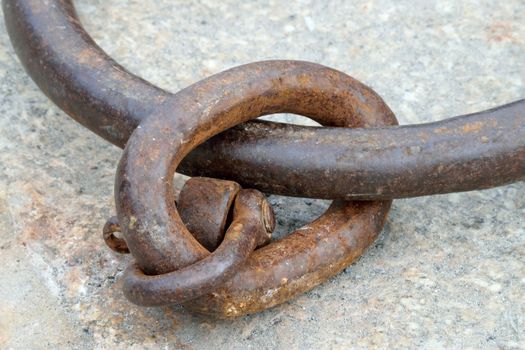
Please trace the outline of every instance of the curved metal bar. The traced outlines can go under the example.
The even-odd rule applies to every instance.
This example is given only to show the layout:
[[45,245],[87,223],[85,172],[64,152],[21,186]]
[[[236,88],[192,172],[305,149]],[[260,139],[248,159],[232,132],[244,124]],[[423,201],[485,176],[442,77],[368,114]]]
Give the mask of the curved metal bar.
[[[203,259],[181,269],[164,274],[151,276],[143,274],[136,264],[129,266],[124,275],[124,293],[128,299],[136,304],[146,306],[157,306],[176,303],[182,303],[206,294],[218,287],[234,275],[257,246],[267,244],[270,240],[274,226],[267,227],[268,220],[265,216],[265,210],[269,205],[264,195],[256,190],[245,190],[240,190],[235,200],[233,218],[232,222],[225,234],[224,239],[215,251]],[[272,213],[270,221],[274,222]]]
[[[487,111],[426,124],[364,129],[329,128],[313,127],[307,128],[284,124],[278,127],[273,124],[263,122],[240,125],[212,139],[198,152],[191,153],[177,170],[182,172],[229,179],[234,178],[243,186],[250,185],[264,192],[288,195],[299,193],[306,197],[331,199],[337,193],[337,198],[352,199],[388,199],[483,189],[506,184],[525,178],[525,99]],[[235,166],[231,167],[230,158],[235,160]],[[280,179],[276,183],[268,179]]]
[[[443,120],[437,124],[402,127],[394,130],[349,130],[290,127],[280,124],[247,124],[232,131],[227,131],[193,151],[178,170],[190,176],[206,176],[230,179],[261,190],[284,195],[325,198],[362,199],[407,197],[493,187],[522,179],[525,175],[523,163],[524,151],[525,99],[502,108],[469,116],[464,122],[473,125],[483,124],[482,130],[476,131],[476,127],[462,135],[452,132],[459,122],[454,119]],[[154,86],[127,71],[108,56],[83,29],[76,15],[71,0],[3,0],[3,8],[9,33],[16,51],[28,73],[45,93],[61,108],[73,118],[110,142],[123,147],[137,125],[161,106],[172,94]],[[514,133],[500,137],[497,130],[489,131],[493,119],[499,119],[499,126]],[[449,129],[448,135],[433,132],[441,128]]]
[[[147,275],[168,274],[205,258],[209,252],[200,245],[184,226],[174,203],[172,178],[179,163],[191,150],[212,136],[237,124],[269,113],[288,112],[310,115],[321,124],[331,123],[352,127],[396,125],[397,121],[388,107],[371,90],[343,73],[312,63],[292,61],[271,61],[248,64],[212,76],[179,92],[166,103],[163,110],[144,121],[133,134],[125,148],[117,173],[115,184],[115,199],[118,216],[126,242],[141,271]],[[273,306],[309,289],[338,272],[362,253],[382,229],[391,201],[371,201],[363,203],[335,201],[327,212],[314,222],[294,232],[281,241],[272,243],[261,249],[262,255],[252,261],[253,253],[243,266],[250,266],[242,278],[242,285],[207,294],[194,302],[199,311],[222,316],[236,316]],[[170,290],[174,285],[163,283],[155,292],[167,296],[178,293]]]
[[121,228],[118,222],[118,217],[114,216],[108,219],[105,224],[102,231],[104,240],[107,246],[112,250],[117,253],[122,254],[129,254],[130,252],[124,239],[116,236],[114,232],[121,232]]
[[127,140],[137,125],[157,108],[170,94],[134,75],[118,64],[102,50],[84,30],[76,14],[72,1],[68,0],[3,0],[3,8],[6,25],[14,48],[27,72],[48,97],[71,117],[105,139],[120,147],[124,146]]

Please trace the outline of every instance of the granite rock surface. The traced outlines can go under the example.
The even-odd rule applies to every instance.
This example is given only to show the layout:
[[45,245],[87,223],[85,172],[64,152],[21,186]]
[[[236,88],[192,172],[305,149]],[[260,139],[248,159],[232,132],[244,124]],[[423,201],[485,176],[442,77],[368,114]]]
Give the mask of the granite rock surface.
[[[233,320],[219,321],[193,315],[180,307],[141,308],[128,303],[121,293],[121,275],[130,258],[112,253],[101,239],[101,227],[109,216],[114,215],[113,178],[121,150],[92,134],[55,107],[26,75],[12,49],[1,18],[0,29],[0,349],[74,348],[79,349],[205,349],[212,348],[239,349],[448,348],[525,349],[525,183],[520,183],[489,190],[395,201],[384,231],[365,255],[343,272],[313,290],[271,310]],[[108,53],[133,72],[173,92],[214,73],[241,64],[264,59],[298,59],[316,62],[342,70],[375,89],[388,103],[402,124],[426,122],[485,109],[525,97],[525,3],[519,0],[499,1],[408,1],[364,0],[350,1],[201,1],[77,0],[77,10],[87,30]],[[279,236],[319,216],[327,206],[326,201],[271,196],[278,218]],[[279,115],[278,120],[305,122],[295,116]]]

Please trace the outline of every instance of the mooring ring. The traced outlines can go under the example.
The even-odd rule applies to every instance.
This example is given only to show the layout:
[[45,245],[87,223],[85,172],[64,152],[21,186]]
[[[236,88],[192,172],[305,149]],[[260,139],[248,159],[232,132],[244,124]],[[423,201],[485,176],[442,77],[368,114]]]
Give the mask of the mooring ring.
[[[178,164],[192,149],[214,135],[235,125],[268,114],[286,112],[308,116],[324,125],[354,127],[397,125],[396,118],[380,97],[367,87],[341,72],[317,64],[295,61],[267,61],[242,66],[220,73],[184,89],[166,102],[159,113],[145,120],[136,130],[127,144],[117,172],[115,195],[118,215],[127,244],[141,271],[149,275],[163,274],[183,268],[206,257],[209,253],[185,228],[175,206],[171,181]],[[284,239],[257,250],[235,276],[217,289],[186,304],[194,310],[219,316],[237,316],[271,307],[313,287],[344,268],[365,250],[381,230],[390,207],[391,201],[355,202],[335,201],[324,215],[312,223],[294,232]]]
[[[432,123],[396,127],[344,130],[298,126],[293,127],[271,122],[248,123],[222,134],[200,146],[184,159],[178,170],[186,175],[230,179],[244,186],[270,193],[292,196],[331,199],[387,199],[466,191],[503,185],[524,179],[525,173],[525,98],[495,109]],[[74,119],[112,143],[123,147],[131,133],[143,120],[156,113],[163,102],[172,98],[172,94],[128,72],[99,47],[84,29],[75,11],[72,0],[2,0],[3,10],[8,31],[15,50],[28,73],[38,85],[57,105]],[[285,162],[294,162],[292,155],[299,150],[307,150],[313,161],[296,161],[294,167],[285,167]]]

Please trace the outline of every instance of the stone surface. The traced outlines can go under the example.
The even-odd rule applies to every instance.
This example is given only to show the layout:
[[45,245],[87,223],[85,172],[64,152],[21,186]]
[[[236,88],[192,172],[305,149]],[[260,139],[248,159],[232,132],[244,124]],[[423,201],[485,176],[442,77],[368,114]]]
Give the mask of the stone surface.
[[[130,258],[113,254],[101,240],[101,229],[107,217],[113,215],[113,176],[121,151],[76,124],[47,100],[20,67],[0,21],[0,349],[50,348],[111,349],[174,348],[302,349],[307,348],[525,348],[525,184],[521,183],[490,190],[395,201],[386,227],[374,246],[357,262],[321,286],[277,308],[231,321],[217,321],[190,314],[179,307],[145,309],[129,304],[121,294],[120,276]],[[239,1],[201,1],[77,0],[78,12],[88,31],[105,50],[132,71],[173,92],[211,74],[247,62],[275,58],[302,59],[321,63],[345,71],[377,90],[404,123],[426,122],[496,106],[525,96],[525,2],[517,0],[501,1],[288,1],[284,7],[281,1],[272,0],[262,3]],[[278,215],[280,235],[318,216],[327,205],[323,201],[271,197]],[[279,116],[294,121],[293,116]]]

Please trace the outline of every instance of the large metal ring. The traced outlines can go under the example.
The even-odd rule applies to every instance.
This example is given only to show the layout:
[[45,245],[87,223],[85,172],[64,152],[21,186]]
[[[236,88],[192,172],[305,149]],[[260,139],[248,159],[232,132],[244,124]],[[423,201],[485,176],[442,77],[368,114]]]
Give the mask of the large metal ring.
[[[378,128],[354,130],[331,128],[292,127],[277,123],[249,123],[223,133],[193,151],[179,167],[179,171],[191,176],[204,176],[234,180],[245,186],[267,192],[293,196],[334,199],[387,199],[471,190],[507,184],[524,178],[525,171],[525,99],[496,109],[428,124],[410,125],[393,128]],[[173,95],[128,72],[101,49],[83,28],[75,12],[72,0],[2,0],[7,28],[16,51],[25,68],[38,85],[56,104],[73,118],[105,139],[122,147],[136,126],[151,115],[155,115],[164,101],[171,99]],[[309,153],[310,161],[296,156],[305,152]],[[355,109],[367,107],[356,105]]]
[[[140,286],[140,271],[148,275],[168,274],[205,258],[209,253],[188,231],[182,222],[176,208],[172,188],[172,178],[180,162],[192,149],[214,135],[235,125],[266,114],[286,112],[309,116],[322,124],[356,127],[393,125],[398,124],[392,112],[372,90],[343,73],[312,63],[293,61],[267,61],[241,66],[210,77],[181,91],[165,102],[160,112],[141,123],[127,143],[117,174],[115,193],[118,216],[126,242],[139,268],[127,270],[134,275],[132,286]],[[225,283],[187,304],[191,308],[200,312],[222,316],[237,316],[271,307],[313,287],[344,268],[365,250],[381,230],[390,206],[391,201],[357,202],[335,201],[325,214],[312,223],[296,231],[285,238],[255,251],[235,275]],[[156,291],[169,302],[172,294],[169,283],[162,283]],[[301,162],[309,162],[298,154]]]

